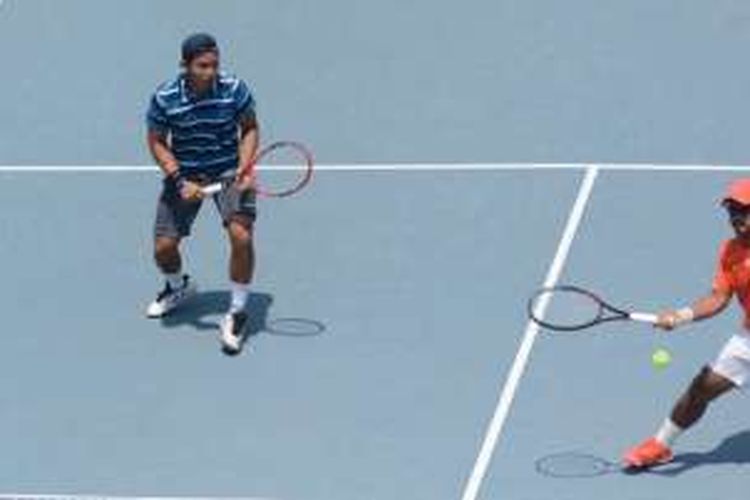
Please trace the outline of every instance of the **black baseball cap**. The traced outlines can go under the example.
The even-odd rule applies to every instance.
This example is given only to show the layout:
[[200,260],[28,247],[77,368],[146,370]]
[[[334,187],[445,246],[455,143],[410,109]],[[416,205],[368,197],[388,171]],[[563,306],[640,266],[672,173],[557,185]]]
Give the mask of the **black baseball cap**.
[[188,63],[197,56],[207,52],[219,52],[218,45],[215,39],[212,35],[205,33],[196,33],[189,36],[183,41],[181,49],[182,57],[183,62]]

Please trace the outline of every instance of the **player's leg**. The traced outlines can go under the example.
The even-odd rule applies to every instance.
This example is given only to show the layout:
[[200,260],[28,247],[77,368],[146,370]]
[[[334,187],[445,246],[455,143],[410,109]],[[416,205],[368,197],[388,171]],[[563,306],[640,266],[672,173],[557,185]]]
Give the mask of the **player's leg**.
[[238,216],[230,222],[227,229],[230,246],[230,254],[229,273],[232,290],[230,309],[230,313],[244,310],[249,292],[249,288],[253,277],[255,262],[255,255],[253,239],[253,221],[245,216]]
[[157,206],[154,228],[154,259],[157,266],[163,274],[165,283],[163,288],[157,295],[156,299],[148,306],[147,316],[153,318],[161,317],[168,313],[195,293],[195,286],[190,277],[182,270],[182,260],[179,247],[182,240],[190,234],[191,227],[200,208],[200,203],[188,203],[182,200],[176,192],[175,188],[165,183],[163,191],[159,198]]
[[[680,431],[688,429],[702,417],[711,401],[737,386],[733,381],[718,373],[712,367],[706,366],[701,371],[693,380],[688,388],[679,399],[670,416],[671,421]],[[671,445],[676,437],[673,433],[663,432],[665,444]]]
[[217,206],[222,216],[230,245],[230,251],[229,272],[231,295],[230,307],[222,323],[221,332],[222,346],[227,353],[236,353],[240,351],[245,337],[245,329],[248,319],[246,307],[255,265],[255,257],[253,237],[256,214],[255,197],[251,192],[240,192],[232,188],[216,196]]
[[750,339],[743,335],[736,335],[728,341],[713,364],[702,369],[676,403],[669,418],[665,420],[655,435],[627,452],[624,458],[625,464],[632,467],[646,467],[666,462],[672,459],[671,447],[682,433],[699,421],[712,401],[734,388],[744,385],[750,375]]
[[157,266],[167,279],[167,282],[175,283],[169,280],[175,275],[179,276],[182,268],[182,260],[179,248],[181,241],[181,237],[177,236],[166,236],[163,235],[154,237],[154,259]]

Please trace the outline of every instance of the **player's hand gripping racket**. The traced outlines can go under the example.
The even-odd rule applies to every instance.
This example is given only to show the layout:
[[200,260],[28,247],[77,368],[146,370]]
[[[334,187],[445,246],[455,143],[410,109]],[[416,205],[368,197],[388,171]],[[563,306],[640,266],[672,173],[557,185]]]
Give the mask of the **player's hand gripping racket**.
[[202,188],[203,196],[210,196],[215,194],[232,185],[233,181],[239,182],[250,180],[253,191],[260,196],[274,198],[283,198],[297,194],[307,186],[313,177],[313,157],[309,150],[302,144],[290,141],[281,141],[262,148],[251,163],[235,174],[234,178],[207,185]]
[[528,302],[528,314],[533,321],[542,327],[550,330],[564,332],[573,332],[589,328],[604,323],[616,321],[635,321],[655,325],[658,319],[658,315],[646,313],[631,311],[615,306],[605,301],[593,292],[579,287],[565,285],[548,288],[544,288],[535,293]]

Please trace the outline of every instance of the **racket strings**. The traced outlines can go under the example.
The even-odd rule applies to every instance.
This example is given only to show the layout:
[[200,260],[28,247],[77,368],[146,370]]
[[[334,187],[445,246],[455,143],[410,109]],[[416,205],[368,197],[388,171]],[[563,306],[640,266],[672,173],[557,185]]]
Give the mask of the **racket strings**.
[[259,192],[278,196],[291,194],[303,188],[310,180],[312,165],[311,156],[303,147],[294,143],[277,143],[261,152],[249,174],[253,176],[253,184]]
[[551,289],[543,291],[537,294],[529,303],[529,312],[531,316],[537,323],[553,328],[564,330],[574,330],[584,328],[593,324],[601,319],[604,312],[601,303],[589,295],[575,291]]

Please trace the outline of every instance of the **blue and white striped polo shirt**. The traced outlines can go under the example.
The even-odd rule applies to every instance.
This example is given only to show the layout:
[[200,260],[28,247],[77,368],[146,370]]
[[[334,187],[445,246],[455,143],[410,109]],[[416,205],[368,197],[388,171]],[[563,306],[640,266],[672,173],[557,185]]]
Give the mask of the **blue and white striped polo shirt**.
[[236,168],[239,160],[239,125],[242,117],[254,118],[255,104],[252,94],[247,84],[236,77],[220,74],[210,92],[199,97],[191,91],[184,74],[159,87],[152,97],[147,116],[148,129],[170,136],[171,149],[178,161],[182,172],[187,173],[196,172],[213,174]]

